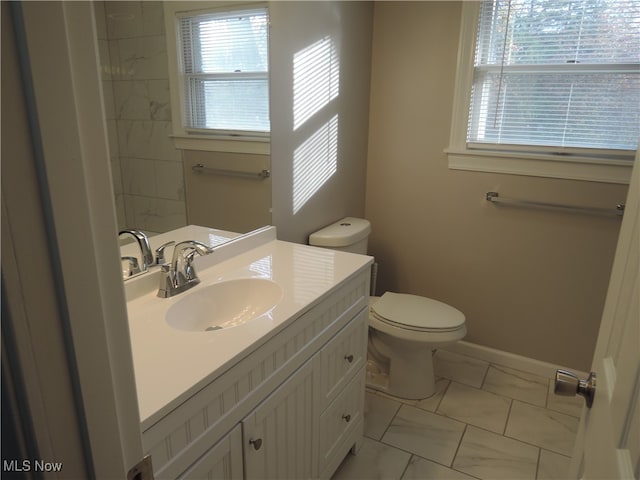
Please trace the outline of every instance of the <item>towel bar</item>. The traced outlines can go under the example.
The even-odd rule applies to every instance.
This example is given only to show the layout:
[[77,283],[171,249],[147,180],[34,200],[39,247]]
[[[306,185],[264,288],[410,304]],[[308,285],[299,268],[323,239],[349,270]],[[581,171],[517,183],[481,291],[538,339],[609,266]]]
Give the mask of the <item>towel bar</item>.
[[494,203],[505,204],[503,205],[557,210],[574,213],[579,213],[596,215],[615,216],[622,216],[625,208],[624,204],[618,204],[615,209],[609,209],[593,207],[587,207],[550,203],[520,200],[508,198],[500,197],[498,192],[491,191],[486,193],[486,200]]
[[207,167],[200,163],[191,167],[193,173],[200,174],[206,174],[237,177],[256,179],[262,179],[270,177],[270,170],[264,169],[258,172],[247,172],[230,170],[222,169],[216,169]]

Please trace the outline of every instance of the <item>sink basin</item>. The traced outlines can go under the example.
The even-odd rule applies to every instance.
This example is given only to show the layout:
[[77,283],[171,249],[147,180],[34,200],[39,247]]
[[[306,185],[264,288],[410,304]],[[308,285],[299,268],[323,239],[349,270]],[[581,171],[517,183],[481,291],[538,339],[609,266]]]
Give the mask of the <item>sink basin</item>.
[[268,312],[278,303],[282,296],[282,290],[280,286],[271,280],[255,278],[248,278],[222,282],[210,285],[188,294],[169,308],[166,314],[166,322],[172,327],[179,330],[206,332],[229,328],[244,324]]

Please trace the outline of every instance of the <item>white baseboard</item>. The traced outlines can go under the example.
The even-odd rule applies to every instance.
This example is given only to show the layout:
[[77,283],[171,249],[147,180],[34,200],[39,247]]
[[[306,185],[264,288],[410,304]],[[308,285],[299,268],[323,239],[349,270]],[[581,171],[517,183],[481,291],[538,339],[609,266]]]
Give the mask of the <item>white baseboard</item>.
[[555,379],[555,373],[557,369],[563,369],[570,370],[582,378],[586,378],[588,373],[578,371],[561,366],[537,360],[511,353],[464,341],[460,341],[456,343],[448,346],[444,350],[455,353],[468,356],[491,363],[497,364],[543,377]]

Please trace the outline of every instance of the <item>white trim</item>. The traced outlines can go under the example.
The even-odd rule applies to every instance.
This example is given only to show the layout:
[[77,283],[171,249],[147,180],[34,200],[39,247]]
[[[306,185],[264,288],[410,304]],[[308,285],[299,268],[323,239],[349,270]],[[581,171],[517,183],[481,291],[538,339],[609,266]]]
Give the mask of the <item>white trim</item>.
[[480,2],[463,2],[460,26],[459,47],[458,54],[451,127],[449,144],[451,149],[459,149],[466,146],[466,134],[467,122],[473,78],[474,48],[478,27],[477,22],[481,6]]
[[623,184],[629,184],[633,160],[615,160],[579,157],[565,157],[547,154],[530,154],[518,152],[504,152],[473,150],[467,148],[466,134],[471,91],[473,81],[475,46],[481,2],[463,2],[460,27],[459,47],[449,146],[446,150],[450,169],[566,179]]
[[515,155],[509,152],[496,152],[474,151],[463,149],[450,148],[445,150],[448,155],[450,169],[544,177],[622,184],[629,184],[633,161],[616,160],[605,163],[590,158],[578,157],[554,158],[550,155],[536,154],[521,154]]
[[[471,357],[494,364],[500,365],[547,378],[554,379],[557,368],[568,369],[567,367],[553,364],[537,360],[511,353],[472,343],[464,341],[460,341],[443,349],[450,352]],[[582,378],[589,376],[586,372],[582,372],[570,369]]]
[[203,1],[168,1],[163,3],[169,76],[171,109],[174,119],[172,123],[174,147],[178,149],[188,150],[227,152],[270,155],[270,140],[266,138],[255,137],[233,138],[222,138],[214,135],[208,136],[189,133],[184,127],[185,122],[183,109],[184,101],[184,91],[182,87],[179,73],[183,70],[181,63],[181,58],[178,54],[179,30],[177,26],[178,16],[208,12],[226,7],[231,9],[248,9],[252,7],[268,8],[268,4],[263,2],[219,1],[206,2],[207,9],[203,9]]
[[[48,2],[40,4],[24,2],[23,9],[35,98],[53,222],[56,236],[64,296],[70,326],[95,474],[99,478],[125,478],[128,470],[142,458],[142,444],[126,304],[118,259],[119,251],[102,97],[93,4],[89,2]],[[46,351],[49,347],[48,339],[44,339],[35,347]]]
[[270,141],[257,140],[253,141],[249,140],[222,139],[181,135],[172,135],[174,143],[176,149],[205,151],[228,152],[269,155],[270,153]]

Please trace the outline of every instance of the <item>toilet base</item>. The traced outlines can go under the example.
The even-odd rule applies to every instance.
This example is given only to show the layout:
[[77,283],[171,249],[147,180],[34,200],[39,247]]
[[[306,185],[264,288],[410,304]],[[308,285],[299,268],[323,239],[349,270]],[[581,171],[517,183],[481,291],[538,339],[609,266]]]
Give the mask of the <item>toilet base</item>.
[[373,390],[379,391],[394,397],[410,400],[420,400],[428,398],[435,394],[435,382],[432,386],[423,384],[421,389],[414,389],[409,392],[402,390],[390,388],[389,383],[389,375],[385,372],[381,372],[375,367],[372,368],[368,362],[367,366],[366,377],[366,387]]
[[366,371],[366,387],[387,393],[388,393],[389,381],[389,376],[387,372],[382,370],[376,363],[375,361],[369,359],[367,362]]
[[[427,398],[435,394],[435,379],[433,369],[433,360],[431,347],[424,344],[400,340],[400,345],[394,345],[398,340],[380,332],[376,332],[372,336],[370,331],[369,349],[367,367],[366,384],[370,388],[384,392],[396,397],[407,399],[416,400]],[[385,354],[389,353],[389,348],[391,352],[398,352],[384,359]],[[376,341],[375,336],[380,336],[383,342]]]

